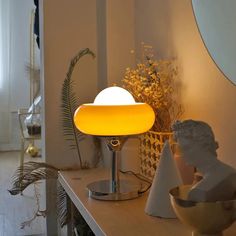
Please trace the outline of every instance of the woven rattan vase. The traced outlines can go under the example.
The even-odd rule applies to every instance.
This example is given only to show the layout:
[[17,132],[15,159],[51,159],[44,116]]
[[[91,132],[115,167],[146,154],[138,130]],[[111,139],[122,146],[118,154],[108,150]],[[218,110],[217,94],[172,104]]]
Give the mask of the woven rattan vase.
[[159,162],[162,149],[166,140],[169,140],[169,142],[171,146],[172,151],[174,151],[175,144],[173,140],[173,133],[171,132],[159,132],[149,131],[144,134],[140,136],[140,165],[141,163],[140,170],[140,174],[152,181],[155,174],[155,172]]

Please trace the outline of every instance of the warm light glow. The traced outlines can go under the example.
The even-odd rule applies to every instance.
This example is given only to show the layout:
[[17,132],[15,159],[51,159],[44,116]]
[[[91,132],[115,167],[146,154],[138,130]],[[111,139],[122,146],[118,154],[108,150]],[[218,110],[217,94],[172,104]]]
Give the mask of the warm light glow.
[[94,101],[94,104],[99,105],[120,105],[131,104],[135,104],[135,101],[132,95],[126,90],[120,87],[114,86],[112,87],[110,87],[103,90],[97,95]]
[[79,107],[76,111],[74,117],[74,121],[77,128],[82,132],[86,134],[102,136],[110,136],[131,135],[143,133],[149,130],[152,126],[154,122],[155,118],[154,113],[152,109],[148,104],[142,103],[135,103],[133,98],[131,94],[127,91],[122,88],[116,87],[110,87],[100,92],[96,98],[94,103],[90,104],[85,104]]

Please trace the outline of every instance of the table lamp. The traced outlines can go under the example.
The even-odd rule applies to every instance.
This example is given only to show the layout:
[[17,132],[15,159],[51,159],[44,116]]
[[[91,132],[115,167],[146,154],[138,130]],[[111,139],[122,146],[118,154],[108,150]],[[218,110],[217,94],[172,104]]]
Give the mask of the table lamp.
[[121,150],[124,143],[130,135],[135,135],[143,133],[149,130],[153,125],[155,118],[154,112],[148,104],[142,103],[136,103],[132,95],[126,90],[120,87],[115,86],[109,87],[101,91],[96,97],[93,103],[81,105],[75,112],[74,117],[74,122],[76,126],[82,133],[104,137],[107,145],[112,154],[111,180],[102,180],[89,184],[87,187],[89,191],[89,196],[96,199],[105,200],[125,200],[138,197],[140,192],[140,186],[136,183],[126,180],[119,180],[118,159],[117,153]]

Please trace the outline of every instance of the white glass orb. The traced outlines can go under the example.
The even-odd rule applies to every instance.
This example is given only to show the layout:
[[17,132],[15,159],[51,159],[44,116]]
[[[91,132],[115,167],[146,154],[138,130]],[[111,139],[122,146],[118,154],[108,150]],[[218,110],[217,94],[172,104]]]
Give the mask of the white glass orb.
[[135,101],[132,95],[126,90],[120,87],[114,86],[113,87],[109,87],[101,91],[96,97],[94,101],[94,104],[97,105],[126,105],[135,104]]

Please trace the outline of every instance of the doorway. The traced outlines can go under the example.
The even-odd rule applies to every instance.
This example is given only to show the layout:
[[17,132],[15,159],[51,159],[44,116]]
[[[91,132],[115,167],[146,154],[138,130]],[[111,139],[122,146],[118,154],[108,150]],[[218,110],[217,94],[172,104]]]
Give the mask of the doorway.
[[[36,194],[40,194],[40,199],[44,196],[44,191],[41,191],[41,187],[35,186],[30,186],[24,191],[22,195],[11,196],[7,190],[11,187],[11,179],[14,172],[20,165],[21,137],[21,131],[18,112],[23,108],[30,112],[30,108],[34,110],[40,111],[42,105],[32,106],[40,95],[40,50],[38,42],[37,27],[37,0],[0,0],[0,203],[0,235],[29,235],[31,234],[44,235],[45,231],[45,219],[39,219],[29,224],[21,224],[31,220],[37,207],[37,201]],[[42,161],[39,155],[33,159],[30,155],[25,155],[25,161]],[[35,122],[35,116],[33,121],[29,116],[23,122],[24,126],[28,122]],[[39,140],[32,143],[40,150],[41,144]],[[40,122],[40,116],[37,121]]]

